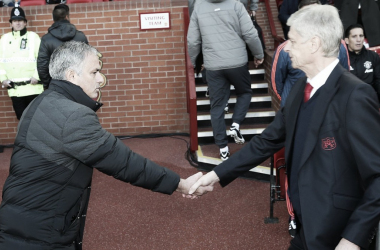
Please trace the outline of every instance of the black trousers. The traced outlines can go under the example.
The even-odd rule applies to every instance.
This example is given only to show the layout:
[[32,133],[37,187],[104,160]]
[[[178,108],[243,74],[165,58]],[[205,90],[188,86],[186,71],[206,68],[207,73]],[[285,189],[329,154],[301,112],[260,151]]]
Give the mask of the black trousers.
[[230,85],[234,85],[237,98],[236,104],[233,111],[232,122],[240,124],[243,122],[250,105],[252,94],[251,83],[251,79],[247,64],[240,67],[230,69],[212,70],[207,69],[207,74],[206,76],[209,89],[210,99],[210,108],[211,120],[215,142],[220,148],[227,146],[228,140],[226,133],[226,126],[224,118],[225,113],[224,110],[230,96]]
[[290,250],[307,250],[307,247],[304,232],[303,227],[297,223],[297,227],[299,227],[298,231],[295,236],[290,242],[290,247],[287,249]]
[[12,102],[14,110],[16,114],[18,120],[20,120],[21,116],[22,116],[23,112],[27,107],[38,95],[29,95],[31,96],[17,97],[11,97]]

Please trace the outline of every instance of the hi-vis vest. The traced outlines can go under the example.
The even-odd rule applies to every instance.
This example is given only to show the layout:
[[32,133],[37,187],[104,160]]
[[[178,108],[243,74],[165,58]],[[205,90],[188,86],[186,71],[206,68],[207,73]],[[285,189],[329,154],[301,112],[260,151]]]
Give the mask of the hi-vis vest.
[[[2,36],[0,42],[0,80],[1,82],[8,79],[14,82],[20,82],[29,81],[32,76],[39,81],[37,69],[37,60],[40,43],[40,38],[36,33],[28,31],[21,37],[19,31],[14,32],[10,32]],[[8,90],[8,95],[11,97],[19,97],[39,94],[43,92],[43,88],[42,84],[31,85],[33,84],[26,84],[28,85],[18,86]]]

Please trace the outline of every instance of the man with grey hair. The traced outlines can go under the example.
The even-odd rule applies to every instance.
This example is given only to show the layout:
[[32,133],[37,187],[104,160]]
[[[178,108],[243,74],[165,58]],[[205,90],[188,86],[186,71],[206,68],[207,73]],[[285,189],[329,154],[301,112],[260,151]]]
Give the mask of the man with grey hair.
[[63,44],[52,54],[49,69],[53,79],[48,89],[30,104],[20,122],[11,161],[9,175],[4,185],[0,213],[0,249],[14,249],[45,250],[56,249],[81,250],[84,226],[91,187],[92,172],[94,168],[119,180],[160,193],[171,194],[175,191],[179,191],[189,198],[196,198],[187,194],[190,187],[202,174],[198,173],[185,180],[172,171],[157,164],[133,152],[118,139],[102,128],[95,113],[103,104],[93,100],[98,96],[100,86],[104,80],[100,73],[99,53],[96,49],[82,42],[71,41]]
[[339,64],[337,57],[343,32],[343,27],[335,7],[324,5],[304,8],[292,15],[288,21],[290,27],[289,41],[285,49],[289,54],[294,68],[300,68],[307,75],[296,82],[284,107],[279,110],[274,120],[260,135],[256,136],[243,148],[229,159],[204,176],[190,189],[190,194],[200,187],[213,186],[217,181],[224,187],[236,178],[265,160],[284,146],[288,181],[289,207],[293,215],[291,226],[296,226],[296,236],[291,240],[289,249],[300,249],[317,250],[324,249],[351,250],[368,249],[374,237],[380,217],[380,134],[377,130],[380,126],[380,117],[376,95],[371,86],[365,83],[350,73]]

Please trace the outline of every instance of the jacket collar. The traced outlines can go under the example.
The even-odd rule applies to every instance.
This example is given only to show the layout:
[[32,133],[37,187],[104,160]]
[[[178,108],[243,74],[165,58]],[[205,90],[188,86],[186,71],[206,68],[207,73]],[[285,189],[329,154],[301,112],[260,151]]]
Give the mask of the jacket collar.
[[96,112],[103,104],[92,99],[82,90],[82,88],[68,81],[52,79],[50,83],[49,88],[48,90],[55,91],[63,95],[67,98],[73,101],[88,107],[92,109],[92,110]]
[[367,50],[365,46],[363,44],[363,46],[359,53],[358,54],[353,51],[348,50],[349,56],[351,57],[355,57],[360,56],[363,52]]
[[20,36],[20,37],[24,36],[27,32],[27,28],[25,26],[25,28],[19,31],[14,31],[12,27],[12,35],[15,37]]

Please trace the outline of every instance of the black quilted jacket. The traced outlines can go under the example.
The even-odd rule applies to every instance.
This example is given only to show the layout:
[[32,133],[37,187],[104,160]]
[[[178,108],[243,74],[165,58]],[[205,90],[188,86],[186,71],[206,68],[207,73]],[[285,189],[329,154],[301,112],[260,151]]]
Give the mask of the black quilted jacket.
[[14,146],[9,174],[3,189],[3,198],[0,208],[0,249],[14,250],[23,249],[32,250],[81,249],[81,244],[93,170],[94,168],[115,178],[153,191],[170,194],[177,188],[179,181],[179,176],[170,170],[159,166],[151,161],[133,152],[118,139],[102,128],[95,113],[101,104],[92,100],[83,92],[81,88],[69,82],[52,80],[50,87],[35,99],[26,110],[19,124],[18,131]]

